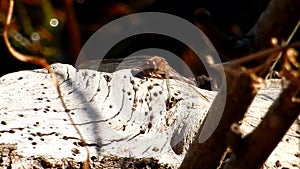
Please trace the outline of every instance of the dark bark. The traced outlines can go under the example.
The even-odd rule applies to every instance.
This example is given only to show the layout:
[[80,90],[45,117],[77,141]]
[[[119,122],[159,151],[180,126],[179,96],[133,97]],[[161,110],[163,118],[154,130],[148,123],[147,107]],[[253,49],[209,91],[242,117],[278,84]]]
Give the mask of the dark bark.
[[[286,52],[286,54],[284,57],[284,61],[281,72],[290,82],[287,88],[285,88],[277,100],[273,104],[269,109],[266,115],[263,120],[254,131],[245,137],[241,139],[236,145],[231,147],[235,147],[231,156],[229,162],[225,167],[225,169],[237,169],[241,168],[248,169],[257,169],[261,168],[264,163],[275,148],[296,119],[300,113],[300,79],[299,81],[300,74],[299,63],[296,62],[297,53],[291,49]],[[292,67],[294,66],[299,70],[293,70]]]
[[262,122],[255,130],[255,131],[248,135],[240,141],[240,143],[237,149],[231,157],[231,161],[225,169],[241,169],[239,168],[248,169],[259,169],[267,159],[272,152],[300,113],[300,101],[292,101],[292,98],[295,93],[295,91],[299,90],[299,84],[295,84],[291,83],[283,92],[273,105],[272,105],[267,114]]
[[[210,11],[205,10],[207,9],[200,8],[195,12],[196,20],[196,25],[206,34],[213,44],[218,52],[222,61],[229,61],[259,50],[271,47],[271,38],[275,37],[281,41],[286,41],[290,35],[293,31],[296,25],[300,18],[300,13],[298,12],[300,9],[300,1],[296,0],[289,0],[285,1],[277,0],[272,0],[269,4],[256,23],[250,31],[245,29],[242,31],[248,31],[250,32],[245,32],[246,36],[238,33],[231,35],[226,34],[222,31],[222,27],[217,26],[217,20],[216,16],[210,15]],[[269,2],[267,1],[262,1],[254,7],[257,10],[262,10],[265,5]],[[253,10],[247,11],[252,14],[256,14],[258,12]],[[235,23],[232,20],[232,25],[236,24],[236,27],[239,28],[238,24],[242,21]],[[237,17],[242,13],[236,12]],[[299,40],[299,38],[294,38],[295,40]]]
[[251,30],[248,34],[249,36],[253,36],[256,44],[258,44],[259,48],[267,48],[271,46],[271,38],[275,36],[278,40],[286,41],[292,32],[296,25],[298,21],[300,21],[300,0],[284,0],[286,1],[278,0],[272,0],[269,4],[267,8],[263,13],[258,21]]
[[[217,128],[209,139],[203,143],[199,143],[198,139],[201,133],[202,129],[199,129],[193,142],[190,147],[184,159],[180,168],[182,169],[193,168],[197,168],[201,166],[202,169],[208,169],[215,168],[219,165],[219,161],[221,158],[227,147],[226,139],[225,139],[230,128],[231,124],[239,121],[243,119],[245,113],[250,105],[258,90],[258,86],[261,82],[254,72],[250,71],[244,67],[236,66],[238,67],[226,67],[225,70],[226,77],[227,87],[223,85],[220,90],[216,98],[212,104],[208,114],[216,115],[223,111],[222,117],[219,123]],[[222,104],[225,96],[226,98],[225,107],[224,111],[219,109]],[[213,118],[212,121],[206,119],[205,123],[214,123]]]
[[[181,165],[181,169],[193,168],[197,168],[200,166],[204,169],[216,168],[219,164],[219,162],[228,145],[227,140],[234,140],[235,143],[238,138],[227,138],[231,126],[243,119],[245,113],[252,102],[262,82],[262,77],[264,77],[264,73],[260,73],[267,71],[280,50],[286,49],[287,46],[283,47],[279,47],[259,52],[237,60],[232,61],[229,65],[225,66],[224,70],[226,77],[227,87],[223,85],[211,106],[208,115],[218,115],[222,111],[223,111],[222,117],[216,129],[210,138],[203,143],[200,143],[198,139],[202,131],[202,128],[197,132],[195,138],[188,151]],[[265,60],[265,62],[259,65],[254,66],[248,62],[254,62],[259,63],[258,60]],[[225,107],[224,111],[219,108],[224,100],[223,97],[226,97]],[[214,119],[207,120],[203,123],[214,123]],[[300,45],[297,43],[289,46],[295,46]],[[228,143],[235,147],[234,143]]]

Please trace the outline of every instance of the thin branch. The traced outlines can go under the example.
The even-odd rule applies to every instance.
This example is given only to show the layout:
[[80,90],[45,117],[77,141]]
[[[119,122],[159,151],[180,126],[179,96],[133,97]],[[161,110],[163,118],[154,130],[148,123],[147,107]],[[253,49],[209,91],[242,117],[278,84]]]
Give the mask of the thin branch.
[[[283,45],[285,45],[289,44],[292,39],[297,31],[300,25],[300,18],[292,32],[288,38],[286,42],[283,43]],[[274,69],[276,65],[281,58],[282,57],[282,53],[281,51],[271,67],[270,68],[269,73],[266,78],[267,80],[270,76],[270,75]]]
[[273,53],[274,52],[279,52],[285,50],[289,48],[300,47],[300,43],[299,41],[288,45],[276,47],[263,50],[260,51],[246,56],[239,59],[234,60],[228,63],[231,65],[239,65],[252,61],[256,59],[264,59],[269,56],[269,54]]

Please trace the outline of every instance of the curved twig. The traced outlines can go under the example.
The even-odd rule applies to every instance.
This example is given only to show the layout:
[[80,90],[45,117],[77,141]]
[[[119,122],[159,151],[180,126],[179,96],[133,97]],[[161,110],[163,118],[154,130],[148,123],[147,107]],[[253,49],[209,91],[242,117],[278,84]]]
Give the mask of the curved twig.
[[15,50],[12,46],[8,38],[8,33],[9,25],[11,21],[12,15],[13,14],[14,0],[9,0],[9,6],[6,19],[3,35],[5,43],[10,53],[17,59],[24,62],[39,65],[45,68],[49,73],[52,79],[57,91],[59,97],[61,101],[62,105],[66,112],[71,123],[78,134],[83,143],[87,153],[87,158],[85,162],[84,161],[83,169],[88,169],[89,167],[89,163],[90,155],[86,142],[77,126],[76,126],[72,117],[71,117],[69,109],[67,109],[67,107],[62,95],[61,89],[60,88],[58,79],[54,72],[45,58],[39,57],[23,54]]

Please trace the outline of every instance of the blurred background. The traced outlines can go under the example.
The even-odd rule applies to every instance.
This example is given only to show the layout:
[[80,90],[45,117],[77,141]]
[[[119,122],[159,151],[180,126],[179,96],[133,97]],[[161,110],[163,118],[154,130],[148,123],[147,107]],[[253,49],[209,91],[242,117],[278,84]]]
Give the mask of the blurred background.
[[[129,14],[148,11],[155,12],[162,12],[175,15],[189,21],[199,27],[209,38],[219,53],[222,60],[227,61],[237,56],[251,52],[252,48],[256,47],[248,41],[240,41],[239,46],[236,45],[237,40],[246,38],[246,35],[256,22],[271,0],[191,0],[187,1],[179,0],[74,0],[14,0],[15,4],[12,23],[10,24],[9,35],[10,40],[15,49],[23,53],[47,58],[50,63],[58,62],[71,64],[74,65],[78,54],[83,45],[93,33],[106,24],[115,19]],[[196,75],[206,73],[198,69],[193,60],[193,52],[188,49],[188,47],[174,39],[163,36],[151,34],[139,35],[128,38],[115,45],[104,58],[116,58],[125,57],[136,51],[147,48],[161,48],[172,52],[183,59],[191,68]],[[8,73],[26,69],[40,68],[38,66],[19,62],[8,52],[2,36],[5,19],[6,18],[9,0],[0,0],[0,30],[1,34],[0,39],[0,76]]]

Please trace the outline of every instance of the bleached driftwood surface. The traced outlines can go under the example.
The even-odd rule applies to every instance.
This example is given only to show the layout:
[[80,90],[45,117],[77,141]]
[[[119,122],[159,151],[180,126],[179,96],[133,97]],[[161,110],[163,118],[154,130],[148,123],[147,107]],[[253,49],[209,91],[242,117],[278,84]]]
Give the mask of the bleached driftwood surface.
[[[59,64],[53,64],[53,68],[60,80],[60,86],[65,100],[76,125],[80,130],[88,144],[92,159],[91,166],[95,168],[105,168],[105,160],[107,163],[107,157],[129,157],[151,159],[159,163],[168,165],[175,168],[179,166],[183,158],[188,145],[191,141],[193,134],[201,124],[217,92],[203,90],[177,80],[170,80],[171,88],[172,104],[166,106],[168,95],[166,83],[163,79],[147,78],[141,79],[133,76],[130,69],[119,70],[113,73],[107,73],[84,69],[78,70],[69,65]],[[80,139],[61,104],[49,74],[43,69],[24,71],[8,74],[0,78],[0,167],[4,168],[10,166],[14,168],[30,168],[34,166],[38,168],[60,167],[65,168],[78,162],[84,161],[87,155]],[[266,166],[272,168],[279,164],[283,167],[293,168],[299,168],[299,122],[295,122],[285,137],[267,161]],[[252,130],[280,92],[281,88],[279,81],[273,80],[268,82],[265,88],[261,90],[248,112],[242,128],[246,133]],[[117,160],[119,164],[113,164],[109,167],[130,165],[128,160]],[[203,99],[199,92],[207,97],[210,101]]]

